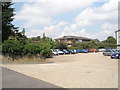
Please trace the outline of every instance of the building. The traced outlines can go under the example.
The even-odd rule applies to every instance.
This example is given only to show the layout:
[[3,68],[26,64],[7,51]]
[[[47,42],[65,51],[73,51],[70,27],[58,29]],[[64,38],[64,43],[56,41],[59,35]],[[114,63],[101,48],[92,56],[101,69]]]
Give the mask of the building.
[[118,31],[115,31],[116,35],[117,44],[117,48],[119,48],[120,50],[120,30],[116,30]]
[[69,36],[65,36],[55,39],[56,41],[61,42],[68,43],[66,44],[71,45],[74,40],[76,43],[83,42],[89,42],[90,40],[94,40],[89,38],[76,36],[67,35]]

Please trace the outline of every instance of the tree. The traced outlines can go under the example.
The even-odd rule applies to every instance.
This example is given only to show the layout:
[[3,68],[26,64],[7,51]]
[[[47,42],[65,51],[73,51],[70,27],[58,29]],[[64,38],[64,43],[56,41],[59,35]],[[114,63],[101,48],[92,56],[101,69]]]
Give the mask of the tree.
[[7,39],[12,40],[17,40],[24,44],[28,43],[27,42],[27,37],[25,35],[25,30],[21,32],[18,31],[20,30],[15,30],[15,34],[8,37],[10,38]]
[[58,42],[57,41],[56,46],[55,48],[60,49],[67,49],[67,44],[63,42]]
[[108,38],[102,42],[109,43],[116,44],[116,39],[112,36],[108,36]]
[[12,17],[16,14],[12,13],[14,12],[14,8],[12,8],[10,7],[14,4],[11,2],[2,2],[2,42],[4,42],[4,40],[8,40],[9,36],[14,35],[14,31],[15,27],[14,26],[11,22],[15,19]]

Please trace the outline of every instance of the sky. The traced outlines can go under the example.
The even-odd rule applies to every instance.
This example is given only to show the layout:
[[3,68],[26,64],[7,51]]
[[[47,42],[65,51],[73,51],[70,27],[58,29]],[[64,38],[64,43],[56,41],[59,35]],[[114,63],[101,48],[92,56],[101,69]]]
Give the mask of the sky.
[[27,37],[31,37],[42,36],[44,32],[46,36],[51,37],[54,39],[57,38],[68,35],[72,35],[77,36],[87,37],[93,39],[105,40],[108,36],[114,36],[115,38],[115,32],[118,28],[118,0],[102,0],[104,1],[98,0],[28,0],[30,1],[24,0],[18,1],[20,0],[13,0],[14,4],[13,6],[15,9],[15,14],[13,24],[18,27],[20,27],[20,29],[25,28]]

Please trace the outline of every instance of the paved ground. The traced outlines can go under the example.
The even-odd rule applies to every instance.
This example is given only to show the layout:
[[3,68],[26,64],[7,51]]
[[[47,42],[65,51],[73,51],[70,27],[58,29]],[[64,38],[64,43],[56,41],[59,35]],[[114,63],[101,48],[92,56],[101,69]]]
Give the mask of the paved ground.
[[116,59],[110,59],[110,57],[108,56],[103,56],[102,53],[79,53],[81,54],[69,55],[64,55],[56,56],[53,58],[48,59],[49,62],[53,62],[54,63],[38,64],[20,64],[4,65],[4,67],[8,68],[23,74],[48,82],[52,83],[52,84],[60,86],[66,88],[118,88],[118,60]]
[[2,68],[2,88],[61,88],[57,86],[44,81],[33,78],[22,74],[14,71],[6,68]]

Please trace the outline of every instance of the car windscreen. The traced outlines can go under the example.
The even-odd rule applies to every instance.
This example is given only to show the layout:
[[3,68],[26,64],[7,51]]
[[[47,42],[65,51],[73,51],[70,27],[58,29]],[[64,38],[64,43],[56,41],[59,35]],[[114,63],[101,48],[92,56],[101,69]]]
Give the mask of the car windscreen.
[[117,51],[113,50],[112,51],[112,52],[117,53],[119,53]]

